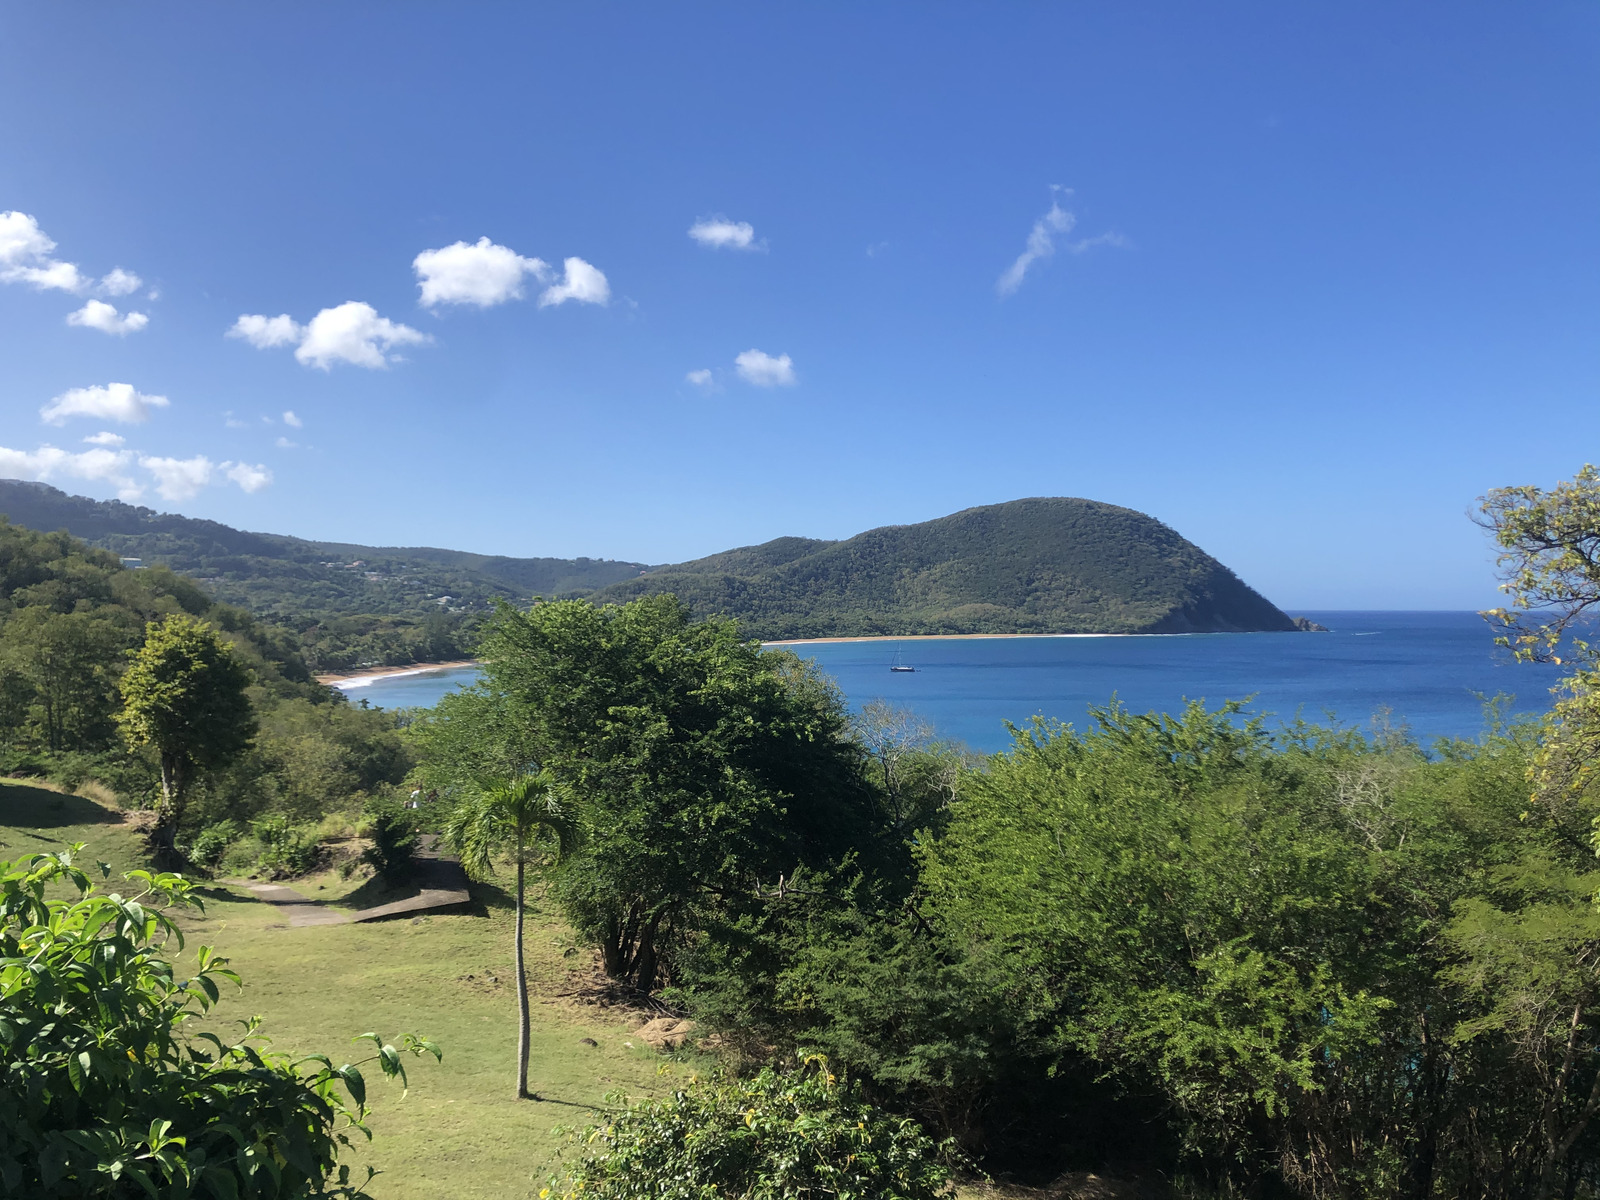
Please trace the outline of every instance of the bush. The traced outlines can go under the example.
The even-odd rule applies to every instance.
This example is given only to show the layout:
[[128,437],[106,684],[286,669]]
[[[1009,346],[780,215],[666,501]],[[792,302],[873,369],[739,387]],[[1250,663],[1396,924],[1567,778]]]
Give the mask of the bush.
[[[361,1063],[336,1066],[322,1055],[297,1060],[262,1050],[252,1021],[244,1041],[230,1045],[207,1033],[197,1049],[182,1036],[184,1022],[206,1014],[218,997],[218,982],[238,981],[223,959],[200,947],[195,976],[182,981],[160,954],[168,941],[181,949],[182,938],[164,908],[199,902],[180,876],[132,871],[123,897],[97,894],[87,875],[72,864],[80,844],[67,853],[35,856],[23,863],[0,862],[0,960],[28,966],[6,972],[0,991],[0,1194],[50,1200],[60,1197],[250,1197],[266,1200],[365,1196],[337,1159],[349,1145],[348,1129],[366,1132],[363,1062],[377,1062],[386,1076],[405,1078],[400,1050],[369,1034],[375,1053]],[[438,1054],[437,1047],[408,1034],[401,1049]],[[74,899],[44,899],[66,885]]]
[[552,1179],[548,1192],[572,1200],[700,1200],[711,1195],[766,1200],[820,1194],[846,1200],[936,1200],[952,1180],[953,1142],[935,1143],[914,1120],[894,1116],[863,1101],[853,1086],[834,1077],[822,1056],[810,1056],[794,1072],[781,1073],[770,1068],[745,1081],[721,1075],[695,1080],[666,1098],[630,1106],[606,1123],[579,1131],[574,1140],[590,1149],[566,1174]]
[[222,861],[229,848],[243,836],[245,831],[239,823],[231,820],[224,820],[208,826],[192,839],[186,851],[186,856],[190,862],[210,872],[215,870]]
[[366,827],[373,844],[363,853],[363,858],[387,883],[398,883],[410,876],[414,865],[414,855],[418,840],[417,815],[392,797],[374,797],[365,807]]
[[303,828],[292,824],[284,816],[275,816],[253,822],[253,832],[264,848],[256,866],[270,878],[279,879],[305,874],[315,866],[320,856],[320,845],[312,838],[308,838]]

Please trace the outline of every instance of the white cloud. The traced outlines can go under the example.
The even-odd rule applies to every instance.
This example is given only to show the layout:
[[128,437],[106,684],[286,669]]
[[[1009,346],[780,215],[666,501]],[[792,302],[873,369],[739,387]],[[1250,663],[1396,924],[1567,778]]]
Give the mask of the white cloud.
[[713,382],[713,372],[707,368],[689,371],[685,377],[687,382],[699,387],[710,387]]
[[95,329],[108,334],[122,336],[142,329],[149,323],[148,315],[138,312],[130,312],[124,317],[111,303],[91,298],[82,308],[68,315],[67,324]]
[[129,473],[132,453],[124,450],[98,449],[74,453],[47,444],[34,451],[14,450],[0,445],[0,477],[34,480],[45,482],[66,478],[108,483],[117,489],[118,497],[126,501],[138,500],[143,490]]
[[[1038,260],[1052,256],[1056,252],[1056,236],[1070,232],[1078,221],[1073,213],[1061,207],[1059,199],[1053,199],[1050,210],[1036,221],[1028,237],[1025,250],[997,280],[996,289],[1001,296],[1011,295],[1017,291],[1030,267]],[[1070,253],[1079,254],[1099,245],[1126,246],[1128,241],[1119,234],[1107,233],[1069,243],[1066,248]],[[1071,189],[1056,188],[1060,196],[1071,196]]]
[[287,410],[282,413],[282,419],[286,425],[297,429],[303,427],[303,421],[291,410]]
[[485,308],[523,297],[523,280],[529,276],[541,281],[549,276],[549,265],[539,259],[524,257],[507,247],[493,243],[485,236],[475,244],[459,241],[443,248],[423,251],[412,262],[419,281],[420,303],[427,308],[442,304],[471,304]]
[[0,214],[0,265],[9,266],[16,263],[47,259],[57,244],[39,229],[36,218],[18,211],[8,211]]
[[279,436],[274,443],[276,447],[282,449],[291,449],[298,448],[299,444],[291,440],[285,436]]
[[121,435],[106,430],[86,437],[81,440],[87,444],[109,447],[121,447],[127,440]]
[[428,336],[407,326],[380,317],[371,306],[362,302],[348,301],[335,307],[321,310],[308,324],[295,356],[301,363],[327,370],[336,362],[342,361],[374,369],[385,367],[390,360],[387,353],[394,346],[428,342]]
[[429,335],[379,316],[373,306],[357,301],[350,301],[320,311],[303,327],[286,314],[272,317],[256,314],[242,314],[228,331],[227,336],[240,338],[261,349],[293,345],[298,362],[326,370],[339,361],[376,369],[399,359],[388,353],[395,346],[430,342]]
[[112,383],[107,385],[72,389],[54,398],[40,409],[41,417],[48,423],[60,425],[70,417],[85,416],[127,423],[141,423],[148,419],[151,409],[166,407],[170,403],[165,396],[142,394],[126,383]]
[[263,315],[243,314],[235,322],[225,336],[244,339],[255,347],[264,349],[300,343],[306,331],[287,314],[269,318]]
[[157,492],[165,499],[173,502],[191,498],[212,482],[217,469],[210,459],[203,455],[197,455],[186,460],[169,457],[141,456],[138,461],[140,466],[155,476]]
[[568,300],[575,300],[581,303],[607,304],[610,296],[609,285],[604,273],[577,256],[564,259],[564,277],[562,282],[546,289],[539,299],[540,307],[561,304]]
[[[117,266],[99,280],[99,289],[105,294],[115,297],[131,294],[139,289],[143,283],[142,279],[136,274],[127,271]],[[150,298],[156,298],[153,291]]]
[[236,483],[244,492],[252,494],[270,485],[273,480],[273,474],[268,468],[260,464],[252,465],[241,462],[236,463],[224,462],[221,468],[229,479]]
[[1056,234],[1069,232],[1076,222],[1076,216],[1061,208],[1058,201],[1053,200],[1051,209],[1034,224],[1027,241],[1025,250],[1002,275],[996,283],[997,290],[1002,296],[1014,293],[1020,286],[1028,270],[1036,260],[1054,255]]
[[736,356],[735,363],[739,375],[750,384],[763,387],[792,386],[798,381],[789,354],[773,357],[760,350],[752,348]]
[[0,281],[29,283],[40,289],[55,289],[73,292],[83,291],[89,283],[74,264],[56,260],[51,256],[57,244],[43,232],[33,216],[17,211],[0,212]]
[[718,216],[698,221],[688,229],[689,236],[703,246],[715,249],[724,248],[742,250],[765,250],[765,242],[756,243],[754,227],[748,222],[734,222],[725,217]]

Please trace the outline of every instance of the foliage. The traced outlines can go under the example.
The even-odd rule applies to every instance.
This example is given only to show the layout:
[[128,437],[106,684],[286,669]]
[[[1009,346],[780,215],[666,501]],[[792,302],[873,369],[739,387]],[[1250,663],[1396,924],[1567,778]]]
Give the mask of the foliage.
[[795,1196],[825,1195],[844,1200],[931,1200],[944,1194],[952,1176],[953,1146],[937,1144],[913,1121],[891,1115],[863,1100],[858,1089],[836,1078],[822,1057],[806,1057],[797,1071],[781,1072],[768,1068],[748,1080],[722,1075],[693,1080],[664,1099],[634,1105],[577,1135],[584,1154],[540,1196],[556,1192],[564,1199],[629,1200],[711,1200],[715,1197],[738,1197],[744,1200],[784,1200]]
[[185,856],[193,864],[207,870],[212,870],[218,866],[228,849],[244,835],[244,829],[239,823],[231,820],[224,820],[208,826],[201,830],[185,848]]
[[279,815],[256,820],[252,825],[252,832],[262,847],[257,863],[258,869],[273,879],[290,878],[307,873],[316,865],[320,856],[320,847],[304,827],[291,823],[288,818]]
[[[252,1021],[243,1040],[230,1044],[210,1034],[190,1042],[183,1035],[184,1024],[207,1012],[219,997],[218,982],[237,981],[224,960],[202,946],[193,977],[181,979],[161,952],[183,944],[168,907],[198,902],[191,885],[175,875],[131,872],[132,895],[100,894],[74,861],[79,847],[0,868],[0,1194],[32,1197],[192,1196],[218,1199],[364,1195],[336,1160],[353,1129],[368,1136],[362,1065],[375,1061],[387,1077],[405,1079],[402,1052],[439,1054],[432,1044],[410,1035],[400,1050],[366,1034],[377,1051],[365,1061],[336,1067],[325,1055],[296,1060],[264,1050]],[[63,884],[75,897],[46,899]]]
[[1501,589],[1512,597],[1510,607],[1491,610],[1485,614],[1501,628],[1500,644],[1510,646],[1520,659],[1560,663],[1563,639],[1580,662],[1594,663],[1594,651],[1580,635],[1587,628],[1600,601],[1600,469],[1586,463],[1571,482],[1561,482],[1548,492],[1534,485],[1493,489],[1480,501],[1481,524],[1492,532],[1500,549]]
[[369,798],[364,809],[364,824],[373,844],[363,854],[364,861],[374,869],[381,878],[392,884],[404,882],[413,873],[414,857],[419,841],[417,816],[392,795]]
[[136,557],[195,577],[212,597],[271,621],[297,638],[313,667],[320,671],[454,659],[470,653],[475,621],[498,600],[587,591],[637,574],[644,565],[591,559],[515,559],[444,550],[367,547],[240,531],[220,524],[111,501],[74,497],[42,484],[0,480],[0,510],[21,526],[69,532],[117,555]]
[[607,975],[647,992],[670,970],[683,941],[759,899],[760,890],[801,867],[824,865],[864,843],[871,827],[872,799],[836,693],[794,658],[742,640],[732,621],[696,621],[672,597],[650,597],[619,607],[598,608],[583,601],[548,602],[522,614],[502,606],[482,642],[487,679],[479,705],[495,696],[522,731],[515,742],[494,734],[493,745],[523,751],[533,746],[573,802],[571,813],[576,848],[553,879],[564,909],[580,934],[599,946]]
[[1131,510],[1085,499],[1028,499],[975,508],[920,524],[873,529],[839,543],[789,537],[664,568],[600,589],[593,599],[616,604],[644,595],[671,593],[698,614],[737,617],[749,635],[770,639],[828,636],[978,633],[1157,632],[1294,629],[1290,619],[1221,564],[1161,522]]
[[124,704],[118,720],[132,746],[152,746],[160,762],[163,796],[158,815],[167,832],[167,843],[182,818],[187,787],[195,771],[222,766],[246,749],[257,728],[246,691],[251,681],[249,672],[212,628],[185,615],[152,622],[122,681]]

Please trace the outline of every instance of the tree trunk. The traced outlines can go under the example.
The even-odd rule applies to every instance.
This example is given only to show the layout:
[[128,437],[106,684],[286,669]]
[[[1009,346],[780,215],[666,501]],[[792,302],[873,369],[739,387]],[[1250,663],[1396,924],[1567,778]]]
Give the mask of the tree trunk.
[[181,814],[182,790],[181,763],[173,756],[162,754],[160,760],[162,799],[154,840],[157,859],[169,867],[180,864],[175,842],[178,824]]
[[528,1079],[530,1024],[529,1001],[525,970],[524,951],[525,877],[524,847],[519,837],[517,852],[515,908],[515,970],[518,1004],[519,1027],[518,1048],[517,1099],[538,1099],[537,1094],[528,1092]]

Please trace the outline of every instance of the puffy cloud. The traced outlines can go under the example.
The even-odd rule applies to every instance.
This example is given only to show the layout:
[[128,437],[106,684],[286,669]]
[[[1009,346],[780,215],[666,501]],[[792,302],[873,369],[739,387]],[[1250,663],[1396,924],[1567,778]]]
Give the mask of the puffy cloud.
[[217,469],[216,465],[205,455],[197,455],[186,460],[169,457],[141,456],[138,461],[140,466],[152,474],[156,480],[156,490],[165,500],[178,501],[190,498],[212,482]]
[[44,233],[33,216],[17,211],[0,212],[0,281],[29,283],[40,289],[55,289],[73,292],[83,291],[89,282],[74,264],[56,260],[51,256],[57,244]]
[[428,342],[432,339],[417,330],[379,316],[373,307],[363,302],[351,301],[320,311],[303,327],[288,316],[241,315],[226,335],[240,338],[261,349],[295,345],[295,357],[303,364],[327,370],[337,361],[377,369],[397,359],[388,353],[395,346]]
[[734,361],[739,375],[746,381],[756,386],[769,387],[794,385],[797,381],[790,356],[786,354],[776,357],[771,356],[762,351],[753,348],[737,355]]
[[115,297],[131,294],[139,289],[143,283],[142,279],[136,274],[127,271],[117,266],[99,281],[99,289],[105,294]]
[[106,430],[86,437],[81,440],[87,444],[110,447],[121,447],[127,440],[121,435]]
[[282,413],[282,419],[286,425],[297,429],[303,427],[303,421],[291,410],[287,410]]
[[734,222],[725,217],[720,216],[700,220],[689,228],[688,235],[702,246],[715,249],[724,248],[749,251],[765,249],[765,242],[756,243],[754,227],[748,222]]
[[73,453],[46,444],[33,451],[14,450],[0,445],[0,477],[34,480],[46,482],[59,479],[74,479],[107,483],[116,488],[119,498],[128,501],[138,500],[143,490],[129,472],[133,456],[130,451],[101,448]]
[[151,410],[168,406],[169,400],[163,396],[140,393],[127,383],[112,383],[107,385],[72,389],[54,398],[40,409],[41,417],[48,423],[60,425],[70,417],[85,416],[125,423],[141,423],[148,419]]
[[[1017,291],[1030,267],[1038,260],[1052,256],[1056,252],[1056,235],[1069,233],[1075,226],[1078,219],[1073,213],[1061,207],[1059,199],[1053,199],[1050,210],[1036,221],[1028,237],[1024,251],[997,280],[996,289],[1001,296],[1011,295]],[[1115,233],[1108,233],[1070,243],[1065,247],[1070,253],[1079,254],[1100,245],[1126,246],[1126,239]],[[1057,188],[1061,196],[1071,196],[1071,189]]]
[[561,283],[553,285],[544,291],[539,300],[540,307],[558,305],[568,300],[575,300],[581,303],[607,304],[610,296],[609,285],[604,273],[577,256],[564,259],[564,277]]
[[427,308],[442,304],[472,304],[483,309],[522,297],[525,276],[541,281],[549,276],[549,265],[539,259],[524,257],[505,246],[492,243],[486,236],[473,245],[460,240],[448,246],[419,253],[412,263],[419,281],[421,304]]
[[221,468],[228,478],[234,482],[245,492],[252,494],[270,485],[273,480],[273,474],[268,468],[261,464],[252,465],[241,462],[224,462]]
[[16,263],[47,259],[56,246],[55,242],[42,232],[33,216],[18,211],[8,211],[0,214],[0,265],[9,266]]
[[145,313],[130,312],[123,317],[112,304],[92,298],[80,309],[68,315],[67,320],[68,324],[100,330],[105,333],[120,336],[140,330],[148,324],[149,318]]
[[227,332],[226,336],[245,340],[255,347],[263,349],[298,344],[306,331],[287,314],[269,318],[263,315],[242,314]]
[[395,346],[424,343],[430,340],[428,336],[414,329],[379,316],[371,306],[362,302],[349,301],[335,307],[321,310],[306,327],[303,339],[295,352],[296,359],[304,364],[327,370],[336,362],[342,361],[374,369],[384,367],[391,360],[388,353]]
[[699,387],[708,388],[713,384],[713,372],[709,369],[699,369],[688,372],[685,378],[687,382]]

